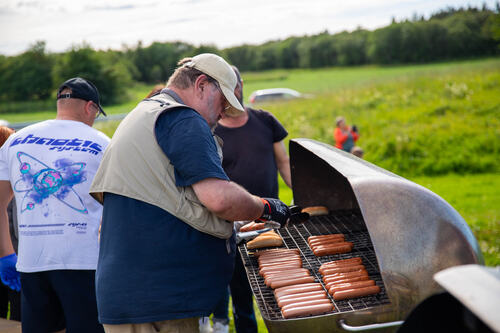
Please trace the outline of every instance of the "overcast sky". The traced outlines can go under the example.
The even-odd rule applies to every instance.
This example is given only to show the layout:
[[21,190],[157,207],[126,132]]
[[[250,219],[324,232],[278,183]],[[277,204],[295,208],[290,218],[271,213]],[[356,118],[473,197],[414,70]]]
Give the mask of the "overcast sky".
[[354,30],[359,26],[370,30],[387,25],[394,16],[398,20],[411,17],[415,14],[427,16],[448,6],[455,7],[471,5],[476,7],[486,3],[489,8],[494,8],[495,0],[349,0],[255,0],[251,1],[229,0],[76,0],[67,1],[47,0],[0,0],[0,55],[14,55],[22,52],[39,40],[45,41],[49,52],[62,52],[74,45],[80,45],[84,42],[97,49],[121,49],[122,45],[135,46],[139,40],[146,46],[153,42],[182,41],[196,45],[209,44],[222,48],[245,44],[259,44],[266,41],[317,33],[327,30],[331,33]]

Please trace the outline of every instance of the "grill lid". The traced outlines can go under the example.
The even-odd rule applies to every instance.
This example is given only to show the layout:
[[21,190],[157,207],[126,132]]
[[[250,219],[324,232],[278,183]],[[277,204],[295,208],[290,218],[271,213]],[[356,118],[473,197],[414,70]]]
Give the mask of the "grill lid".
[[466,264],[484,263],[478,244],[466,222],[449,204],[437,195],[421,186],[381,168],[328,145],[309,139],[292,139],[289,144],[294,202],[303,207],[321,205],[327,206],[331,211],[344,210],[359,210],[367,227],[380,267],[380,271],[392,303],[403,313],[407,313],[422,300],[441,289],[432,279],[433,274],[448,267]]

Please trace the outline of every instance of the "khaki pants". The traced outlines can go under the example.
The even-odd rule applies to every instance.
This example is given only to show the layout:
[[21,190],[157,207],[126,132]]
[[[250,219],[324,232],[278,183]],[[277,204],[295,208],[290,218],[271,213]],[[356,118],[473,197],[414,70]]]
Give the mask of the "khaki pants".
[[198,317],[193,318],[189,318],[148,323],[136,324],[130,324],[110,325],[104,324],[104,329],[106,333],[199,333],[199,326]]

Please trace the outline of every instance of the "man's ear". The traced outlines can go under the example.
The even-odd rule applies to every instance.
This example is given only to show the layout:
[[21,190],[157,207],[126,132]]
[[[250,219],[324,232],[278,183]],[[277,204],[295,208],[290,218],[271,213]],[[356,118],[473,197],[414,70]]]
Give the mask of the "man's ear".
[[196,79],[194,85],[196,93],[197,94],[201,94],[198,96],[202,97],[204,93],[204,91],[207,87],[207,85],[209,82],[207,76],[204,74],[200,74]]
[[93,102],[91,101],[87,101],[85,104],[84,108],[86,116],[90,116],[89,117],[96,111],[94,111]]

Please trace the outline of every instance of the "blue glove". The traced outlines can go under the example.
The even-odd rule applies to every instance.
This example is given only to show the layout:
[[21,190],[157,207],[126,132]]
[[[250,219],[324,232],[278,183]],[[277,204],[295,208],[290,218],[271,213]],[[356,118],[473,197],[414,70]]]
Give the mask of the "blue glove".
[[2,282],[6,285],[12,289],[16,291],[20,291],[21,285],[19,272],[16,270],[17,256],[14,252],[13,254],[6,256],[0,258],[0,277]]

